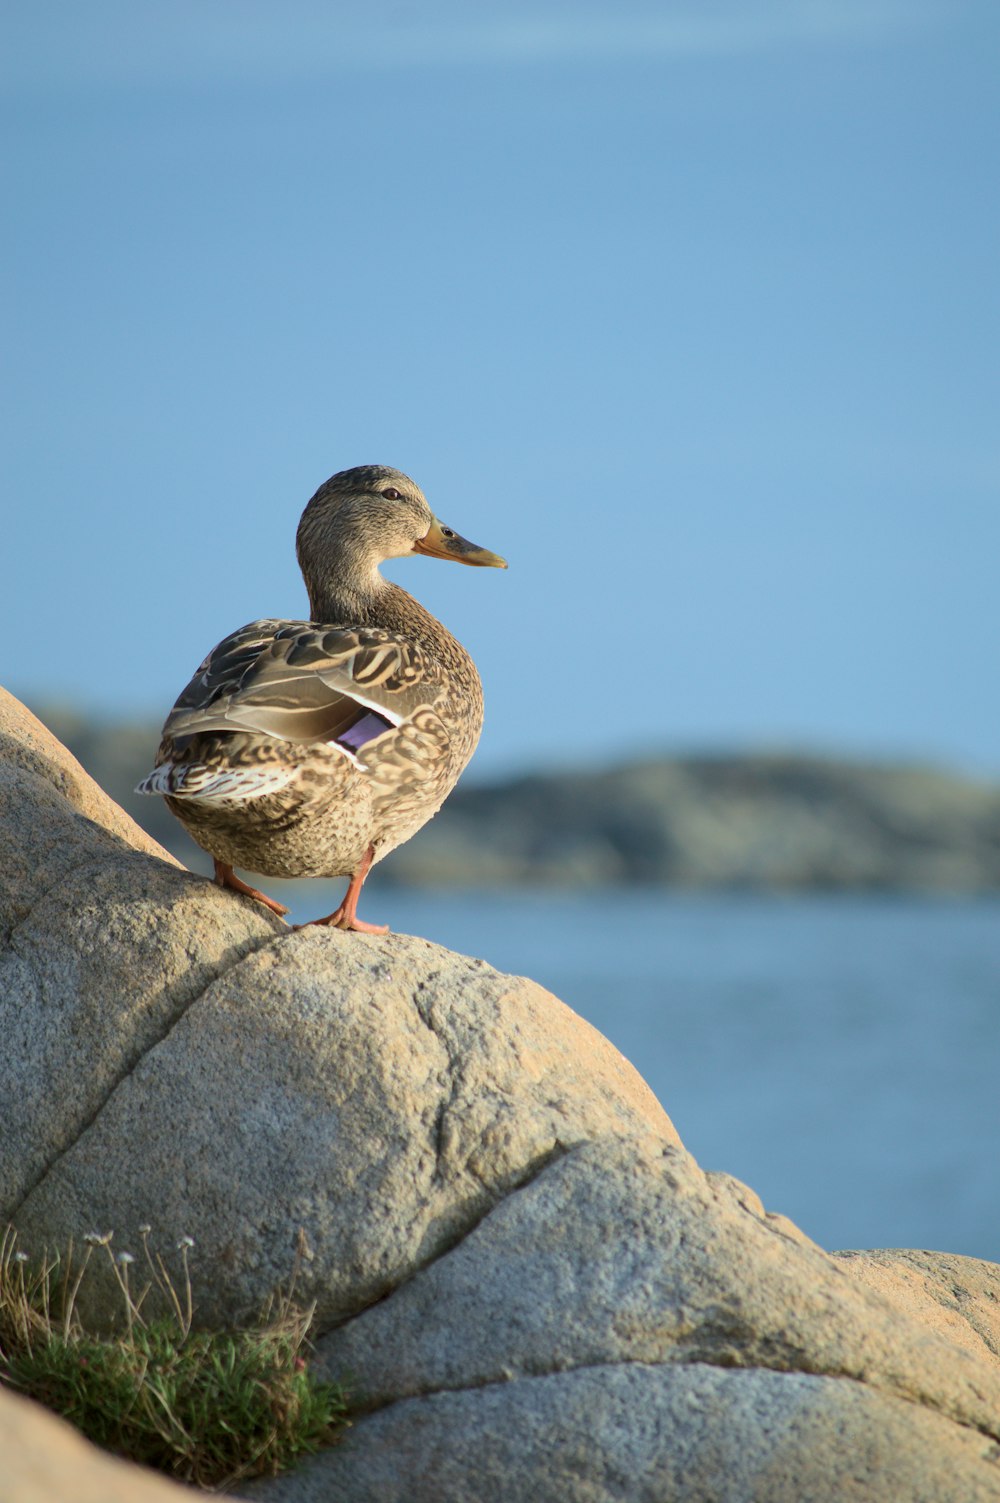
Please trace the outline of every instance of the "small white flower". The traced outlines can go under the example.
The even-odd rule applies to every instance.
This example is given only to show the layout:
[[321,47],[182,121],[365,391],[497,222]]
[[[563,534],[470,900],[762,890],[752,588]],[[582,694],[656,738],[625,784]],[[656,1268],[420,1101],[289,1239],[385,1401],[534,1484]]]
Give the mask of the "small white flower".
[[29,1255],[23,1251],[17,1251],[14,1255],[14,1261],[22,1264],[28,1261]]
[[92,1230],[83,1237],[84,1242],[92,1246],[105,1246],[109,1245],[114,1235],[113,1230],[102,1234]]
[[151,1232],[151,1225],[147,1223],[139,1225],[138,1231],[141,1236],[148,1236]]
[[194,1246],[194,1240],[189,1236],[185,1235],[176,1244],[178,1250],[186,1250]]
[[129,1265],[135,1262],[134,1256],[130,1253],[126,1251],[120,1251],[117,1255],[117,1262],[121,1265]]

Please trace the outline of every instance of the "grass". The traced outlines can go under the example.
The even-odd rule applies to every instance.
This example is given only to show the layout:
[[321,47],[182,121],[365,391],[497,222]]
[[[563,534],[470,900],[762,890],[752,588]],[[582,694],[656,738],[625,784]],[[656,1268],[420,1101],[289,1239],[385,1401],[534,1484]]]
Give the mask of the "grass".
[[[253,1327],[213,1333],[194,1329],[187,1237],[178,1242],[182,1271],[178,1283],[171,1278],[161,1256],[149,1247],[149,1227],[141,1229],[143,1248],[142,1279],[135,1279],[135,1257],[111,1251],[111,1235],[89,1234],[79,1260],[71,1244],[64,1256],[47,1257],[36,1265],[16,1246],[16,1234],[9,1228],[0,1241],[0,1379],[65,1417],[100,1447],[205,1489],[225,1489],[253,1475],[274,1475],[338,1438],[347,1424],[345,1395],[341,1387],[316,1380],[305,1359],[312,1313],[293,1304],[295,1269],[287,1292],[274,1297]],[[122,1297],[122,1331],[109,1337],[86,1330],[76,1301],[93,1255],[102,1251],[109,1260]],[[148,1319],[142,1309],[154,1289],[170,1314]]]

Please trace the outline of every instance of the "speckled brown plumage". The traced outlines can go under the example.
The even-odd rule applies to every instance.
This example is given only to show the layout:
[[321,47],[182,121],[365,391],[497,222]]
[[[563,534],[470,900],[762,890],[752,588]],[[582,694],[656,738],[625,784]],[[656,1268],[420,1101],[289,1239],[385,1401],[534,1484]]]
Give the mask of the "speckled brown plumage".
[[325,922],[367,930],[353,910],[367,869],[412,835],[439,809],[476,747],[482,724],[482,691],[475,665],[456,639],[407,592],[382,578],[377,566],[385,559],[416,551],[480,566],[506,567],[502,559],[469,543],[437,522],[417,486],[399,471],[366,465],[334,476],[311,499],[298,528],[298,556],[310,598],[311,621],[256,620],[223,640],[202,663],[167,718],[154,770],[139,791],[162,794],[194,839],[215,857],[217,880],[275,904],[233,876],[232,866],[277,877],[353,877],[348,898]]

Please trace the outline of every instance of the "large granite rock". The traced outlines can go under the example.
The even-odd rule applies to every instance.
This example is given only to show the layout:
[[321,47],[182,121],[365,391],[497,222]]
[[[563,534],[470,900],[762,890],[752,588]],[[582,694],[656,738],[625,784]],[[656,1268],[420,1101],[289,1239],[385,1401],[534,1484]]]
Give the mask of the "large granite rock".
[[882,1295],[907,1316],[931,1328],[978,1357],[991,1359],[1000,1364],[1000,1265],[960,1255],[909,1249],[883,1249],[868,1251],[846,1251],[833,1254],[848,1276]]
[[[10,698],[0,700],[0,1101],[0,1207],[30,1249],[114,1227],[116,1247],[129,1247],[146,1220],[164,1237],[192,1234],[197,1307],[203,1321],[238,1320],[289,1272],[296,1245],[307,1249],[299,1291],[317,1302],[321,1371],[352,1376],[358,1409],[348,1440],[298,1472],[244,1488],[262,1500],[435,1503],[785,1500],[1000,1500],[1000,1386],[996,1310],[1000,1269],[940,1254],[826,1254],[734,1180],[698,1169],[641,1079],[601,1037],[542,989],[416,939],[288,930],[276,917],[173,866],[95,791],[65,752]],[[93,1313],[108,1317],[98,1289]]]
[[[704,1173],[682,1148],[644,1138],[579,1144],[495,1208],[462,1242],[382,1302],[319,1341],[318,1364],[325,1373],[352,1372],[368,1407],[344,1446],[317,1459],[296,1477],[250,1485],[248,1495],[272,1503],[319,1503],[345,1496],[367,1503],[431,1503],[434,1499],[649,1500],[700,1503],[709,1499],[983,1499],[1000,1497],[1000,1364],[980,1342],[980,1355],[893,1307],[855,1271],[819,1249],[784,1218],[766,1214],[754,1193],[726,1175]],[[973,1324],[962,1326],[975,1341],[975,1322],[989,1316],[988,1266],[966,1259],[948,1274]]]
[[[197,1309],[203,1322],[235,1321],[251,1313],[290,1272],[298,1245],[309,1249],[297,1286],[324,1323],[356,1313],[467,1233],[495,1202],[567,1147],[590,1138],[647,1131],[677,1142],[671,1123],[641,1078],[602,1036],[541,987],[414,938],[360,936],[312,927],[296,933],[267,911],[157,858],[146,836],[129,845],[130,825],[33,718],[7,696],[0,704],[0,938],[0,1003],[5,1047],[0,1053],[0,1093],[6,1120],[0,1151],[0,1216],[14,1221],[28,1249],[114,1228],[116,1246],[135,1251],[144,1222],[162,1244],[190,1234],[198,1247],[192,1262]],[[102,1288],[88,1280],[93,1302]]]
[[248,1488],[246,1496],[267,1503],[510,1503],[823,1503],[990,1503],[1000,1497],[996,1445],[929,1412],[915,1419],[911,1406],[833,1377],[755,1369],[735,1370],[697,1363],[675,1368],[636,1363],[560,1372],[401,1402],[357,1426],[343,1447],[296,1473]]

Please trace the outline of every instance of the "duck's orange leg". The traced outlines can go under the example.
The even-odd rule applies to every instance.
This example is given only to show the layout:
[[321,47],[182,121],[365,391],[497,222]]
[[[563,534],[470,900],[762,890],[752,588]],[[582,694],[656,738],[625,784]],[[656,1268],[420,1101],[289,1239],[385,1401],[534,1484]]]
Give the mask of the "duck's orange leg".
[[215,872],[215,883],[221,887],[231,889],[258,901],[280,917],[290,912],[288,908],[257,889],[243,882],[235,873],[233,867],[213,857]]
[[370,924],[358,918],[356,913],[357,905],[364,882],[371,868],[374,858],[374,846],[369,846],[357,869],[351,877],[348,889],[342,902],[336,910],[326,917],[311,922],[315,924],[334,927],[350,931],[375,934],[384,934],[389,932],[388,927]]

